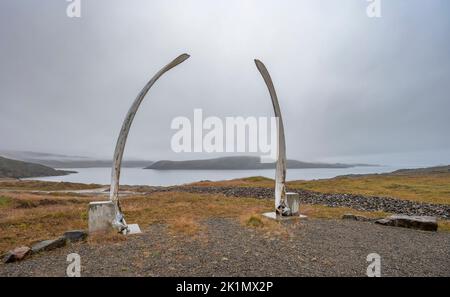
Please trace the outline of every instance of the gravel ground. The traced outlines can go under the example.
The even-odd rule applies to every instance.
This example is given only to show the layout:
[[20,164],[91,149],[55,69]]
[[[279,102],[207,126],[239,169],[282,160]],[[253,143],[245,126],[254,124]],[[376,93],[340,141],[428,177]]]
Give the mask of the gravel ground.
[[[349,194],[326,194],[302,190],[293,190],[290,192],[296,192],[300,194],[300,199],[302,203],[311,204],[319,204],[334,207],[348,207],[365,211],[383,211],[398,214],[411,215],[434,216],[445,219],[450,219],[450,205],[423,203],[386,197],[368,196]],[[179,186],[173,187],[155,189],[155,191],[182,191],[194,193],[209,193],[222,194],[233,197],[248,197],[273,199],[274,196],[273,189],[269,188],[247,187],[228,187]]]
[[366,258],[369,253],[378,253],[381,257],[381,272],[383,276],[450,276],[450,233],[430,232],[376,225],[372,223],[341,220],[306,219],[297,224],[285,222],[290,233],[289,237],[270,236],[260,231],[242,226],[233,219],[210,219],[202,222],[205,231],[195,237],[183,235],[170,235],[164,225],[153,225],[148,227],[143,234],[130,236],[127,240],[109,245],[93,245],[85,243],[72,244],[64,248],[36,255],[20,263],[0,264],[0,276],[64,276],[67,267],[66,256],[74,252],[80,254],[82,265],[82,276],[365,276],[367,265]]

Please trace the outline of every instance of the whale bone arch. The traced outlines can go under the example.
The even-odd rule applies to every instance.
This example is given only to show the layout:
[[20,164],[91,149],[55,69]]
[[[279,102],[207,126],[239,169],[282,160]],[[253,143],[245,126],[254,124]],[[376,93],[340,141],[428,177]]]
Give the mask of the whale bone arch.
[[119,198],[119,189],[120,177],[123,155],[128,135],[135,116],[144,98],[150,89],[159,78],[165,73],[188,59],[191,56],[185,53],[179,56],[165,66],[154,75],[144,87],[135,99],[128,112],[122,125],[116,145],[113,159],[113,163],[111,175],[110,200],[114,203],[115,211],[115,218],[112,223],[113,227],[123,233],[127,232],[128,228],[121,210]]
[[287,162],[286,157],[286,148],[284,128],[282,117],[277,95],[270,75],[265,65],[260,60],[254,59],[256,66],[264,80],[265,83],[269,91],[275,115],[277,119],[277,157],[275,181],[275,207],[276,213],[283,216],[287,216],[291,215],[291,211],[288,206],[286,196],[286,166]]

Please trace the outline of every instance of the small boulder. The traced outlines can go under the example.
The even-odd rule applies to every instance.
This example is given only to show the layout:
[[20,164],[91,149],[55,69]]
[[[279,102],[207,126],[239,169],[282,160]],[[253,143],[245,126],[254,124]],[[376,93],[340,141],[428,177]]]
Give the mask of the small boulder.
[[63,236],[58,238],[53,240],[45,240],[37,243],[33,245],[31,249],[33,254],[34,253],[38,253],[44,251],[48,251],[56,249],[62,247],[66,245],[66,240]]
[[7,253],[6,254],[3,259],[4,264],[5,263],[9,263],[23,260],[24,259],[31,254],[31,250],[29,247],[25,246],[21,247],[19,247],[12,250]]
[[86,231],[82,230],[72,230],[64,233],[63,237],[64,237],[67,243],[82,241],[86,239],[88,235],[88,234]]
[[375,223],[383,225],[390,226],[409,228],[428,231],[437,231],[438,227],[437,221],[436,217],[426,216],[416,216],[396,215],[392,215],[392,216],[382,219],[376,221]]

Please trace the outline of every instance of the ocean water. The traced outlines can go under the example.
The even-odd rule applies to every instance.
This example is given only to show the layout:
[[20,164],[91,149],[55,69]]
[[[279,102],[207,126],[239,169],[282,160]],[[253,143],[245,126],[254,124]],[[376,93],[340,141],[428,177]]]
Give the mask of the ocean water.
[[[147,185],[160,186],[179,185],[198,181],[207,180],[215,181],[224,180],[255,176],[262,176],[270,178],[274,178],[275,174],[275,169],[259,170],[169,170],[165,171],[136,168],[122,168],[121,177],[121,185]],[[402,168],[394,166],[370,166],[366,167],[342,168],[295,169],[287,169],[287,180],[309,180],[330,178],[335,177],[340,175],[355,174],[380,173],[391,172]],[[106,184],[110,184],[111,168],[74,168],[65,170],[77,171],[78,173],[65,176],[50,177],[32,178],[33,180],[54,181]]]

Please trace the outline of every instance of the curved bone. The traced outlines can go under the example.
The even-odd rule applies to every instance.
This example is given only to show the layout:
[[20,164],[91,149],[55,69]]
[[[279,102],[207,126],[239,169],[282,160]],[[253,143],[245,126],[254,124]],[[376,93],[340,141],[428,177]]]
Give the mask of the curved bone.
[[283,215],[283,210],[290,211],[287,209],[286,192],[285,182],[286,180],[286,150],[284,130],[283,122],[280,108],[277,96],[272,80],[268,71],[264,64],[260,60],[255,59],[255,63],[265,82],[269,91],[271,98],[275,114],[277,118],[277,136],[278,134],[277,143],[277,158],[275,183],[275,208],[277,212],[281,212]]
[[114,154],[111,177],[110,200],[114,203],[116,210],[116,219],[113,225],[121,230],[127,228],[121,212],[119,200],[119,184],[122,160],[125,147],[130,128],[141,103],[149,90],[158,79],[166,72],[183,62],[190,57],[188,54],[182,54],[169,63],[153,76],[138,95],[129,110],[126,116],[121,129],[117,142]]

